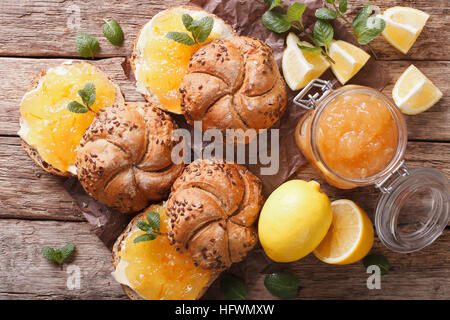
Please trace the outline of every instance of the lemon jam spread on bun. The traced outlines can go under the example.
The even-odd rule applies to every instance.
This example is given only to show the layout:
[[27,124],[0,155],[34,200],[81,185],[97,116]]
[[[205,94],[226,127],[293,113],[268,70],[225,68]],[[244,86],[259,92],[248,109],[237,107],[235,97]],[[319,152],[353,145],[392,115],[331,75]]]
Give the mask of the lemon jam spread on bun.
[[[86,62],[73,62],[69,61],[49,69],[37,76],[32,83],[30,88],[23,97],[20,108],[20,129],[18,133],[22,140],[23,145],[26,151],[34,161],[46,171],[52,173],[63,176],[76,175],[75,159],[79,143],[86,130],[92,122],[97,111],[108,105],[116,103],[123,103],[124,99],[119,87],[112,82],[106,74],[96,67]],[[95,86],[96,96],[94,104],[90,107],[92,111],[84,113],[75,113],[68,110],[67,105],[72,101],[82,102],[77,92],[84,88],[87,83],[91,83]]]
[[[128,226],[116,242],[113,249],[113,262],[116,269],[112,274],[116,281],[122,285],[126,294],[132,299],[165,300],[192,300],[200,298],[218,274],[195,265],[189,255],[181,253],[171,244],[167,236],[169,220],[164,206],[160,204],[151,206],[132,220]],[[160,217],[160,234],[155,240],[134,243],[134,239],[144,233],[135,224],[140,220],[144,220],[147,213],[152,211],[158,213]]]
[[154,16],[141,30],[136,40],[131,60],[131,64],[136,82],[137,89],[149,102],[158,101],[163,109],[174,113],[181,114],[181,109],[179,91],[181,81],[186,72],[191,56],[199,49],[200,45],[196,44],[191,46],[182,44],[174,41],[166,37],[167,32],[187,32],[182,20],[183,14],[189,14],[192,18],[197,20],[210,15],[214,20],[213,29],[205,43],[215,39],[230,38],[234,36],[235,32],[232,27],[216,16],[196,7],[184,6],[176,6],[163,11]]

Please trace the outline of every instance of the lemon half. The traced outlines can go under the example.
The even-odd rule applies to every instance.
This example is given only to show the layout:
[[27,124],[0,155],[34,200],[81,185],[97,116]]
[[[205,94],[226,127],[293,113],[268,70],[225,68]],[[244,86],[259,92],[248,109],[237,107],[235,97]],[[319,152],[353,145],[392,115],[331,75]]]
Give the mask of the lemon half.
[[331,226],[327,234],[319,246],[315,249],[314,253],[317,258],[326,263],[333,264],[350,264],[362,259],[369,252],[373,245],[374,237],[374,231],[372,222],[363,210],[350,200],[342,199],[331,203],[333,218]]

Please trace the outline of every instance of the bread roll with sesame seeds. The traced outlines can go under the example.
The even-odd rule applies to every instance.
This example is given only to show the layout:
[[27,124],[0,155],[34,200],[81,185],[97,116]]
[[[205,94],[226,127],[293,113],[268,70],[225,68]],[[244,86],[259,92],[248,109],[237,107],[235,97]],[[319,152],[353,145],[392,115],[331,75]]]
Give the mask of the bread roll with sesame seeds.
[[126,103],[121,105],[114,105],[101,110],[96,116],[93,122],[84,135],[77,154],[76,164],[79,181],[88,194],[98,201],[123,213],[130,213],[139,211],[148,206],[149,202],[162,200],[167,196],[174,181],[181,174],[184,164],[173,164],[171,154],[174,144],[172,133],[177,127],[176,123],[165,113],[151,104]]
[[257,242],[256,222],[264,201],[261,181],[244,167],[236,164],[215,160],[197,160],[186,167],[182,175],[175,181],[167,203],[167,214],[170,219],[169,228],[169,235],[172,245],[183,252],[188,252],[195,263],[206,269],[217,270],[223,270],[229,268],[232,263],[241,261]]
[[235,37],[231,39],[213,41],[200,48],[191,58],[187,72],[183,79],[180,87],[182,110],[187,122],[191,125],[196,121],[202,121],[202,131],[213,128],[217,128],[223,132],[227,129],[240,129],[248,136],[240,135],[235,139],[224,141],[228,143],[248,143],[255,135],[250,133],[271,127],[278,121],[285,111],[287,99],[285,83],[280,73],[271,49],[262,41],[246,37]]

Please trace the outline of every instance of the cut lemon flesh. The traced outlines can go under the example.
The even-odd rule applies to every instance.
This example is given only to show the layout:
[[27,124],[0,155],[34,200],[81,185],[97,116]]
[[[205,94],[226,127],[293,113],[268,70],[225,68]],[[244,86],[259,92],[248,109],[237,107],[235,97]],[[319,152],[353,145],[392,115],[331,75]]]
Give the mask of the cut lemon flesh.
[[[141,296],[150,300],[192,300],[197,298],[202,290],[208,283],[212,272],[193,265],[193,261],[185,254],[180,253],[171,245],[167,236],[163,235],[158,236],[155,240],[136,243],[134,243],[134,238],[145,233],[138,229],[127,237],[124,248],[119,252],[121,259],[125,260],[128,264],[125,270],[126,276],[131,287]],[[154,211],[160,214],[161,226],[161,233],[167,233],[169,220],[164,207],[160,205],[152,205],[147,211]]]
[[318,247],[314,251],[315,256],[322,261],[331,264],[350,264],[362,259],[369,252],[372,247],[374,239],[374,232],[372,223],[366,213],[353,202],[349,200],[343,199],[332,202],[333,220],[330,228],[327,234]]
[[283,75],[290,89],[294,91],[304,87],[312,80],[319,77],[330,67],[330,63],[320,54],[309,53],[300,49],[298,45],[313,47],[308,42],[302,41],[293,33],[290,32],[286,40],[287,47],[283,53],[282,64]]
[[74,100],[82,103],[78,93],[89,82],[94,84],[96,91],[96,101],[90,108],[95,112],[107,106],[112,104],[116,101],[117,89],[111,81],[93,65],[83,62],[70,64],[65,64],[48,70],[35,89],[28,92],[23,98],[20,109],[21,119],[21,125],[20,136],[30,145],[36,149],[43,160],[62,172],[66,172],[75,162],[77,147],[86,130],[92,122],[95,114],[91,112],[83,113],[74,113],[67,110],[67,105]]
[[370,55],[360,48],[355,46],[350,43],[340,40],[333,40],[329,48],[329,54],[331,58],[336,62],[331,64],[331,68],[334,74],[342,85],[349,81],[366,63],[369,59]]
[[403,73],[396,82],[393,89],[392,94],[394,101],[403,113],[413,115],[420,113],[430,108],[440,100],[443,95],[441,91],[417,68],[413,65],[410,65]]
[[[142,56],[135,64],[135,75],[139,86],[146,88],[140,89],[141,93],[156,95],[163,109],[176,113],[181,113],[180,96],[178,91],[182,80],[186,72],[191,56],[199,49],[200,45],[196,44],[191,46],[179,43],[166,37],[167,32],[185,32],[189,34],[182,22],[182,15],[185,13],[191,14],[195,19],[208,15],[203,11],[193,11],[181,8],[171,8],[160,13],[154,17],[142,30],[136,47]],[[205,43],[209,42],[215,39],[224,38],[233,34],[231,27],[227,26],[221,21],[214,16],[214,26],[213,30]]]
[[405,7],[394,7],[386,10],[380,17],[384,19],[386,23],[386,27],[382,33],[383,36],[390,44],[403,53],[406,54],[415,42],[429,18],[428,14],[422,11],[413,8]]

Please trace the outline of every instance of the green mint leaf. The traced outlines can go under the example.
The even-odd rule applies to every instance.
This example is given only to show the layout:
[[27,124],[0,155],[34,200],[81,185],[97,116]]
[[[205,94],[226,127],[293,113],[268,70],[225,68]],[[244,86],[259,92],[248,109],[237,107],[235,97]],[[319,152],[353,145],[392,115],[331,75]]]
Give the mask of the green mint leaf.
[[50,247],[46,247],[48,246],[44,247],[41,250],[42,255],[48,260],[52,262],[56,262],[56,250]]
[[310,53],[317,54],[321,54],[321,50],[322,51],[320,47],[313,47],[305,46],[297,44],[298,47],[303,51]]
[[190,25],[196,29],[193,32],[193,34],[198,43],[202,43],[206,41],[210,34],[213,28],[214,23],[214,19],[210,16],[206,16],[197,21],[195,21]]
[[347,0],[339,0],[339,10],[341,13],[345,13],[347,10]]
[[168,32],[166,35],[166,37],[177,42],[182,44],[191,46],[195,44],[195,42],[187,33],[181,32]]
[[135,238],[133,242],[136,243],[148,241],[152,241],[152,240],[156,239],[157,235],[155,234],[144,234]]
[[152,231],[149,230],[151,229],[151,226],[144,221],[143,220],[139,220],[136,222],[136,226],[141,230],[146,232],[149,231],[151,231],[150,232],[150,233],[154,230],[150,230]]
[[365,45],[369,43],[377,37],[382,33],[386,26],[386,24],[384,20],[380,18],[376,17],[369,17],[366,22],[366,28],[363,28],[359,29],[359,33],[357,35],[355,31],[355,33],[357,36],[358,43],[362,45]]
[[190,31],[190,27],[192,22],[193,22],[193,18],[188,14],[183,14],[182,19],[183,24],[188,31]]
[[242,281],[231,275],[227,274],[226,274],[221,277],[220,285],[222,293],[224,294],[227,299],[232,300],[242,300],[246,298],[248,294],[248,292],[246,287]]
[[268,28],[268,29],[277,33],[282,33],[287,31],[291,28],[291,24],[286,20],[286,15],[282,14],[278,12],[271,11],[267,11],[263,14],[262,19],[263,24]]
[[67,109],[72,112],[75,113],[86,113],[90,110],[85,106],[76,101],[72,101],[67,105]]
[[264,0],[265,2],[266,3],[270,5],[269,9],[268,9],[269,11],[275,8],[275,7],[279,7],[283,6],[281,4],[281,0]]
[[334,4],[335,2],[335,0],[326,0],[326,2],[330,4]]
[[354,19],[352,23],[355,33],[357,34],[361,33],[363,28],[365,28],[368,17],[372,14],[373,9],[372,8],[372,4],[369,2],[363,7]]
[[151,211],[153,212],[149,212],[146,217],[149,225],[154,230],[160,231],[160,218],[159,213]]
[[338,16],[338,12],[335,11],[328,8],[320,8],[316,10],[315,15],[318,19],[327,20],[332,20],[337,18]]
[[99,51],[100,46],[98,40],[89,34],[83,32],[79,32],[76,37],[76,46],[77,50],[82,57],[85,58],[94,58],[95,54]]
[[61,251],[62,259],[65,260],[67,259],[74,253],[75,249],[75,244],[73,243],[68,243],[59,251]]
[[301,3],[295,2],[288,8],[286,15],[286,20],[289,22],[300,21],[301,23],[302,19],[302,16],[306,8],[306,5]]
[[264,282],[265,286],[270,293],[276,296],[283,298],[292,298],[296,297],[299,287],[299,280],[294,276],[290,274],[286,273],[274,273],[266,276]]
[[83,102],[88,108],[93,105],[96,99],[96,92],[94,84],[92,82],[88,82],[83,89],[78,91],[78,95],[81,97]]
[[380,269],[381,276],[387,274],[390,268],[390,266],[389,262],[386,257],[380,254],[373,254],[367,256],[363,259],[363,263],[366,268],[367,268],[372,265],[377,265]]
[[316,41],[318,45],[327,47],[330,42],[332,41],[334,33],[333,27],[331,25],[328,21],[319,19],[315,24],[313,32],[313,36]]
[[116,46],[120,46],[123,44],[124,38],[124,34],[122,29],[118,22],[112,19],[110,20],[104,20],[105,24],[103,25],[102,30],[104,35],[109,41],[112,45]]

